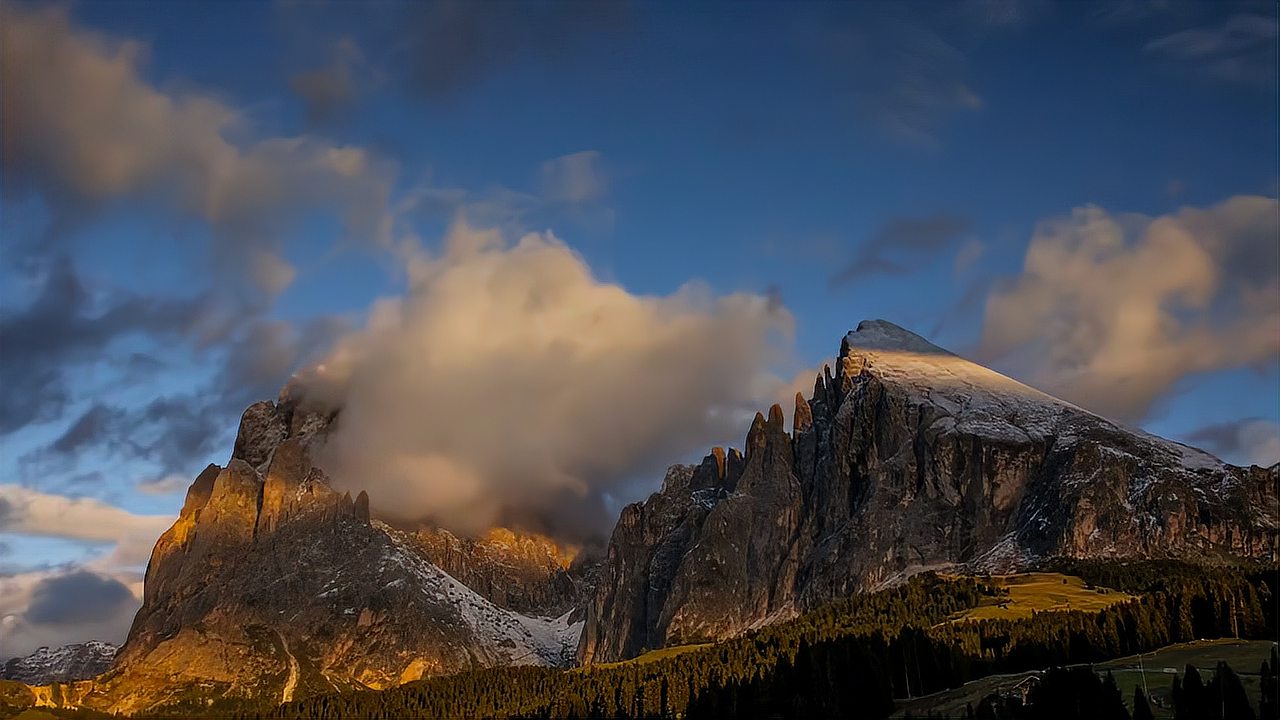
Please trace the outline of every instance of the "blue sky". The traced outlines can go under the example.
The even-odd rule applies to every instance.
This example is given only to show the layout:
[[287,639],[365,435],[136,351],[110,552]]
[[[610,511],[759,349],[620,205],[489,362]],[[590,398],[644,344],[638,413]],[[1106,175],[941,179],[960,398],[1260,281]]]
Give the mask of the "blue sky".
[[[175,515],[189,480],[209,462],[226,462],[239,412],[347,338],[373,343],[358,331],[378,298],[419,297],[409,266],[442,256],[450,228],[500,229],[507,249],[525,232],[554,233],[600,286],[618,285],[632,298],[670,297],[693,279],[712,300],[743,292],[785,309],[788,319],[678,300],[683,313],[754,338],[726,391],[705,399],[740,411],[773,398],[777,386],[830,360],[842,335],[864,318],[888,318],[955,350],[1101,413],[1245,463],[1280,460],[1280,261],[1277,257],[1277,19],[1274,3],[1072,2],[633,4],[400,4],[280,3],[5,3],[3,11],[28,40],[6,47],[6,103],[19,110],[5,134],[3,220],[0,481],[11,487],[7,508],[68,497],[142,518]],[[125,578],[140,558],[102,559],[122,544],[25,520],[0,512],[0,567],[17,576],[85,565]],[[611,503],[631,499],[657,484],[663,464],[687,459],[712,442],[741,441],[735,426],[692,421],[682,444],[642,424],[652,443],[622,448],[603,491]],[[1063,272],[1030,270],[1031,256],[1052,256]],[[715,386],[716,365],[689,364]],[[601,296],[589,282],[579,302]],[[1118,232],[1118,245],[1090,244]]]

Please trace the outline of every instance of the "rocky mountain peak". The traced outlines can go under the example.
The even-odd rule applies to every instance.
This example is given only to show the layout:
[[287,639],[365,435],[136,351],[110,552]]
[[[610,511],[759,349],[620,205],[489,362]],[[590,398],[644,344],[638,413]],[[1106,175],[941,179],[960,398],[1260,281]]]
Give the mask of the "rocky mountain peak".
[[496,583],[491,596],[518,598],[522,587],[538,610],[555,610],[558,618],[524,616],[499,606],[435,565],[413,535],[371,519],[368,493],[337,492],[312,456],[339,414],[290,389],[276,402],[255,403],[243,414],[231,459],[224,468],[212,464],[193,481],[178,519],[157,541],[146,572],[143,604],[111,671],[74,689],[76,704],[116,712],[138,712],[193,692],[202,698],[279,696],[282,701],[307,692],[384,687],[432,675],[494,665],[563,663],[572,653],[581,624],[572,623],[566,610],[576,604],[584,590],[566,568],[571,562],[549,541],[497,534],[485,540],[486,562],[496,576],[517,581]]
[[722,483],[699,481],[699,475],[718,477],[715,452],[698,468],[673,467],[661,491],[627,508],[613,536],[578,652],[584,662],[618,660],[662,645],[719,639],[853,593],[893,583],[922,569],[1013,570],[1052,557],[1168,557],[1215,562],[1228,558],[1275,559],[1280,546],[1277,470],[1232,467],[1201,451],[1123,427],[951,353],[890,322],[869,319],[842,338],[836,378],[828,366],[816,380],[812,399],[797,398],[793,437],[780,432],[781,411],[755,415],[737,472],[730,454]]
[[242,415],[233,451],[232,458],[245,461],[253,468],[260,468],[268,461],[273,450],[288,433],[288,425],[277,411],[275,403],[268,400],[252,404]]
[[793,435],[798,437],[802,433],[806,431],[812,426],[813,420],[812,410],[809,403],[804,397],[802,393],[797,392],[795,396],[795,406],[793,416]]

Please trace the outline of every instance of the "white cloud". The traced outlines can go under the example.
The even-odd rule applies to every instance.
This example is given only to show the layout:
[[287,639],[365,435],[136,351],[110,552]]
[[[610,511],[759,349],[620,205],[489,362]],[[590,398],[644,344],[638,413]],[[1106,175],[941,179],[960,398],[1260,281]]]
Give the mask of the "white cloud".
[[151,495],[165,495],[180,492],[186,489],[191,482],[188,478],[175,474],[170,474],[136,483],[136,487],[140,492]]
[[65,497],[15,485],[0,485],[0,532],[58,538],[111,549],[85,561],[54,568],[38,568],[0,576],[0,661],[12,655],[24,655],[45,644],[52,647],[93,639],[122,643],[142,599],[142,572],[155,541],[173,520],[167,516],[135,514],[95,499]]
[[1122,420],[1139,420],[1183,378],[1206,372],[1269,362],[1280,356],[1280,204],[1274,198],[1238,196],[1206,209],[1185,208],[1174,214],[1153,218],[1134,215],[1115,215],[1095,206],[1079,208],[1069,215],[1040,223],[1027,250],[1022,276],[992,293],[987,303],[981,352],[985,359],[999,361],[1037,385],[1085,407]]
[[667,296],[640,296],[596,278],[582,259],[552,235],[530,234],[510,246],[500,233],[457,224],[450,232],[442,256],[409,258],[410,294],[375,305],[366,327],[343,341],[324,366],[345,397],[338,429],[329,446],[328,469],[351,488],[368,487],[376,510],[406,518],[426,517],[467,532],[498,523],[521,521],[555,532],[599,531],[609,520],[599,508],[601,496],[639,473],[658,472],[673,459],[744,429],[728,423],[772,397],[760,394],[769,366],[780,359],[791,332],[791,315],[764,296],[738,294],[718,297],[694,282]]
[[112,567],[145,566],[155,541],[173,521],[173,517],[160,515],[139,515],[92,498],[74,498],[46,493],[16,485],[0,485],[0,532],[24,534],[67,539],[91,544],[116,546],[108,558]]

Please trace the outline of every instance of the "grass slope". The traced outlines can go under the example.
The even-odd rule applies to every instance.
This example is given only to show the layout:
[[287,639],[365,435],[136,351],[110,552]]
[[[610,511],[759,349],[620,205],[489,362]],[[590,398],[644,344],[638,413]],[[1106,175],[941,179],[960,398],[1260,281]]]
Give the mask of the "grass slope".
[[1089,586],[1082,578],[1056,573],[1026,573],[991,577],[986,580],[1008,595],[986,598],[979,606],[958,616],[957,621],[998,619],[1013,620],[1027,618],[1036,612],[1076,610],[1090,612],[1100,611],[1109,606],[1129,600],[1135,596],[1106,588]]

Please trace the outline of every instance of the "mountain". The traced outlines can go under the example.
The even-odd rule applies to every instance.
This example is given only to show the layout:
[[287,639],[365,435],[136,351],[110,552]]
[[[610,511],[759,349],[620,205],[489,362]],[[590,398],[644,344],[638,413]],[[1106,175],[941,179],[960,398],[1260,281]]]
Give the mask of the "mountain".
[[111,669],[91,679],[33,691],[42,701],[128,714],[158,708],[217,711],[219,701],[277,702],[332,691],[389,687],[432,675],[505,665],[561,666],[623,659],[659,647],[728,637],[933,568],[959,572],[1019,569],[1049,558],[1177,558],[1207,563],[1277,556],[1277,468],[1235,468],[1195,449],[1125,428],[949,353],[890,323],[869,320],[844,337],[835,374],[825,368],[809,400],[798,394],[790,433],[779,405],[754,418],[743,451],[715,449],[697,466],[672,466],[659,492],[622,510],[604,558],[564,549],[548,538],[499,529],[468,539],[433,527],[393,527],[370,516],[368,495],[338,493],[314,460],[342,411],[310,401],[302,384],[291,383],[274,402],[255,403],[244,412],[229,463],[207,467],[192,483],[177,521],[157,540],[146,572],[143,603]]
[[792,431],[788,434],[780,406],[754,418],[743,451],[714,449],[699,466],[672,466],[657,494],[623,509],[608,548],[577,653],[581,662],[615,661],[658,647],[726,638],[747,629],[794,616],[836,598],[884,586],[923,569],[1014,570],[1051,557],[1178,558],[1210,563],[1239,558],[1277,558],[1278,469],[1230,466],[1201,451],[1126,428],[952,354],[889,322],[865,321],[843,339],[834,377],[826,367],[809,400],[797,393]]
[[[559,665],[571,662],[581,623],[571,623],[567,611],[557,618],[523,615],[494,604],[431,562],[416,536],[370,519],[367,495],[337,494],[311,458],[335,419],[334,413],[307,406],[291,396],[297,389],[287,387],[278,403],[257,403],[244,413],[232,458],[225,468],[212,464],[193,481],[178,519],[157,541],[146,572],[143,603],[111,671],[91,682],[77,684],[66,692],[70,703],[120,713],[167,706],[202,707],[219,699],[288,699],[335,689],[383,688],[422,677],[497,665]],[[506,564],[519,567],[519,555]],[[488,545],[494,559],[502,553]]]
[[26,657],[15,657],[7,661],[0,669],[0,679],[14,680],[30,685],[41,685],[53,682],[65,682],[91,678],[107,670],[116,654],[118,647],[108,642],[90,641],[54,648],[42,647]]

